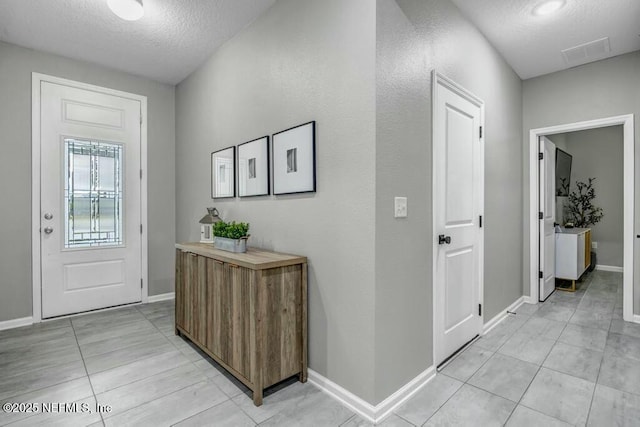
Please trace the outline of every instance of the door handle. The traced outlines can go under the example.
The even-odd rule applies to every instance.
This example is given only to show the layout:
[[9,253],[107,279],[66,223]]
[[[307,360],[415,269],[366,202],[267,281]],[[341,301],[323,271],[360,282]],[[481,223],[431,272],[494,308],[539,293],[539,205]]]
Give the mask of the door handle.
[[451,242],[451,238],[450,236],[446,236],[442,234],[443,235],[439,235],[439,238],[438,243],[441,245],[447,243],[445,244],[450,244]]
[[44,231],[47,234],[51,234],[53,232],[53,228],[51,227],[46,227],[45,226]]

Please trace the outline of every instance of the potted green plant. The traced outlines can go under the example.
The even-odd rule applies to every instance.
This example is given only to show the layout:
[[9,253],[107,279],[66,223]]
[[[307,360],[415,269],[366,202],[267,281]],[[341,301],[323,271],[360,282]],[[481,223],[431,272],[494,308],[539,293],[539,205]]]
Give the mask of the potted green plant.
[[236,223],[235,221],[230,222],[220,221],[214,224],[213,229],[213,233],[215,237],[214,242],[214,246],[218,249],[239,253],[246,252],[247,248],[246,242],[249,237],[249,224],[241,222]]
[[604,216],[603,209],[594,205],[593,201],[596,197],[593,185],[595,178],[588,178],[588,182],[576,182],[577,189],[569,193],[568,199],[568,203],[565,207],[565,214],[566,222],[572,223],[574,227],[585,228],[600,222]]

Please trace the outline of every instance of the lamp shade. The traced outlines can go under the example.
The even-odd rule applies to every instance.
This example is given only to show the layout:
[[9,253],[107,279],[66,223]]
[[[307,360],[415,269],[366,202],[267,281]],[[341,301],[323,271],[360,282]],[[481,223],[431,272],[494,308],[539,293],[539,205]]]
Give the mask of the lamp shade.
[[139,20],[144,15],[144,11],[143,7],[142,0],[107,0],[107,4],[114,14],[124,20],[131,21]]

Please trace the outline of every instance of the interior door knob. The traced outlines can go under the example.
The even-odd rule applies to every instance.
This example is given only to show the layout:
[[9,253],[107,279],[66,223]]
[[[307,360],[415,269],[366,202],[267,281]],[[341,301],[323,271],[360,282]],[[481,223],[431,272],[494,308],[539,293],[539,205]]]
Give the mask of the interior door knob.
[[50,213],[46,213],[45,212],[44,217],[47,220],[51,220],[53,217],[54,216]]
[[438,243],[441,245],[447,243],[445,244],[450,244],[451,242],[451,238],[450,236],[440,235],[439,234],[439,238]]
[[45,226],[44,231],[47,234],[51,234],[53,232],[53,228],[51,227],[46,227]]

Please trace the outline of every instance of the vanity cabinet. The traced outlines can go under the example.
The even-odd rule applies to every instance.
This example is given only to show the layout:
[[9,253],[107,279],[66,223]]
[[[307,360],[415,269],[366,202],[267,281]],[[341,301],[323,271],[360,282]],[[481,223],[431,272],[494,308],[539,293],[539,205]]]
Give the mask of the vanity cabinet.
[[572,286],[567,290],[575,291],[575,281],[579,279],[586,270],[591,265],[591,229],[587,228],[562,228],[560,232],[555,234],[556,243],[555,254],[555,272],[556,278],[568,280],[572,281]]
[[215,249],[210,244],[196,243],[176,244],[175,325],[176,333],[189,339],[253,391],[253,399],[256,406],[262,405],[263,389],[297,374],[301,382],[305,382],[307,378],[307,261],[305,257],[277,253],[250,248],[246,253],[232,253]]

